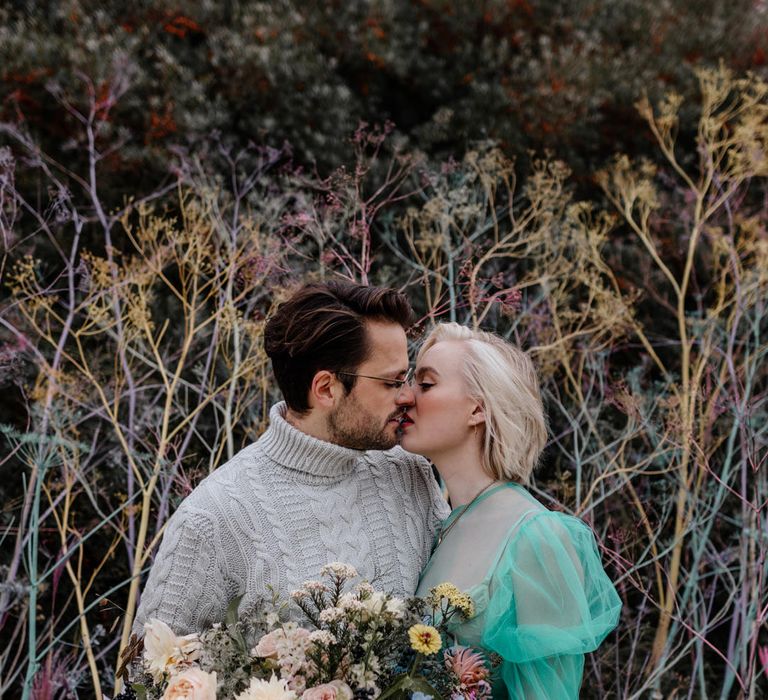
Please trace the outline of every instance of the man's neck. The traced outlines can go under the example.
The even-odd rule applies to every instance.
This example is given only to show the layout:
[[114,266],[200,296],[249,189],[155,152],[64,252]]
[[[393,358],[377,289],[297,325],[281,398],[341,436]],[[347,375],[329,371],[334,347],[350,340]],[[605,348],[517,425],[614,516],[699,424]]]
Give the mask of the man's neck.
[[305,415],[300,415],[288,408],[286,412],[284,418],[291,426],[304,433],[317,439],[327,442],[332,442],[327,427],[326,421],[318,415],[316,411],[311,411]]

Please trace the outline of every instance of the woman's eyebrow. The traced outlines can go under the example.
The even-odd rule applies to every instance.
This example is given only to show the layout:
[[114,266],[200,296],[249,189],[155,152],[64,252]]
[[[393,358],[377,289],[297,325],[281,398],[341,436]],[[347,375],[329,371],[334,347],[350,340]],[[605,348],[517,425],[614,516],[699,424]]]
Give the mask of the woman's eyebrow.
[[439,372],[432,367],[427,366],[423,366],[416,370],[416,377],[420,377],[427,373],[430,373],[434,375],[439,376]]

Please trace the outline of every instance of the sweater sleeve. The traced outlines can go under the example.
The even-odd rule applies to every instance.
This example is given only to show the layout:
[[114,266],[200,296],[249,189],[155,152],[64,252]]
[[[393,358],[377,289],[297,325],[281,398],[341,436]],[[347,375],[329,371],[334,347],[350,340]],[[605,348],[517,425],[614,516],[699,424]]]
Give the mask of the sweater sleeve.
[[429,548],[432,546],[432,538],[437,530],[438,525],[447,517],[451,511],[438,483],[429,461],[420,456],[401,450],[400,454],[406,456],[406,463],[410,462],[410,468],[414,476],[413,479],[415,488],[412,497],[421,501],[421,505],[426,511],[426,524],[428,531]]
[[223,620],[228,601],[225,582],[217,560],[218,545],[217,528],[207,515],[182,505],[170,519],[144,589],[132,629],[138,636],[143,636],[145,623],[154,617],[169,625],[177,635],[202,631],[213,623]]

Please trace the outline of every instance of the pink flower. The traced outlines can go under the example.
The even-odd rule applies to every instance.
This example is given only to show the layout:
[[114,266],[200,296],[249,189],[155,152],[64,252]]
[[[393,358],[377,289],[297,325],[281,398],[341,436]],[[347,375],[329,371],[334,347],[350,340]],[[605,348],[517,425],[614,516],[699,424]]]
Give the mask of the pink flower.
[[259,640],[256,646],[252,651],[253,655],[260,657],[277,659],[277,644],[286,639],[285,632],[281,629],[276,629],[263,637]]
[[482,655],[467,647],[455,646],[444,651],[444,662],[447,669],[457,678],[460,694],[465,697],[482,698],[490,695],[490,686],[487,681],[489,672]]
[[353,693],[350,687],[342,681],[338,680],[334,680],[329,683],[313,687],[305,690],[301,697],[301,700],[352,700]]
[[768,646],[758,646],[758,655],[762,664],[765,674],[768,675]]
[[172,677],[161,700],[215,700],[217,683],[216,673],[207,673],[198,668],[192,667],[177,675]]

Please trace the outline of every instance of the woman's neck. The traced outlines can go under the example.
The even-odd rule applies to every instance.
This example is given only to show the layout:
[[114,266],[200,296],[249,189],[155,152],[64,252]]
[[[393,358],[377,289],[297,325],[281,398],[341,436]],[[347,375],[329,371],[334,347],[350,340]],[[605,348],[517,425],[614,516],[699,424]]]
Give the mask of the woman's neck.
[[485,472],[482,465],[482,458],[479,446],[470,444],[436,456],[431,459],[446,486],[452,509],[466,505],[470,502],[485,488],[495,481]]

